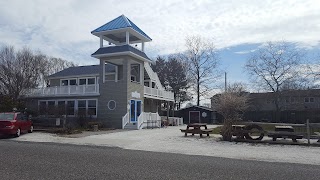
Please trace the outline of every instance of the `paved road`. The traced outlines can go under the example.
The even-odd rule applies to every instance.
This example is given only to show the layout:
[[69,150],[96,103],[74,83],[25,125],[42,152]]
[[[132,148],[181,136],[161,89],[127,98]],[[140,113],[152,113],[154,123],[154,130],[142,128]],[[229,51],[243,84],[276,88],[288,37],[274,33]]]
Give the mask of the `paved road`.
[[320,166],[284,163],[277,163],[230,159],[201,156],[195,156],[176,154],[128,150],[106,147],[84,146],[71,145],[48,143],[41,143],[21,142],[11,141],[7,139],[0,139],[0,176],[1,180],[10,179],[109,179],[171,179],[175,180],[180,179],[191,179],[195,180],[206,179],[252,179],[256,180],[261,179],[309,179],[320,180]]

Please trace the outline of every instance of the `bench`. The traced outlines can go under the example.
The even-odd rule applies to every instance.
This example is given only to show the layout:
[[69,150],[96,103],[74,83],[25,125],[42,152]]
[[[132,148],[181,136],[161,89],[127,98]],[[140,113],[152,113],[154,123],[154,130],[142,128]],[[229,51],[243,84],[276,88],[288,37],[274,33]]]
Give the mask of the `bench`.
[[208,137],[210,133],[213,132],[213,129],[181,129],[180,128],[181,132],[185,133],[185,135],[186,137],[188,133],[193,135],[195,134],[199,134],[201,138],[202,136],[202,134],[207,134]]
[[297,139],[301,139],[305,136],[303,134],[299,133],[284,131],[269,131],[268,133],[268,137],[272,137],[274,142],[278,138],[288,138],[292,139],[293,142],[297,142]]

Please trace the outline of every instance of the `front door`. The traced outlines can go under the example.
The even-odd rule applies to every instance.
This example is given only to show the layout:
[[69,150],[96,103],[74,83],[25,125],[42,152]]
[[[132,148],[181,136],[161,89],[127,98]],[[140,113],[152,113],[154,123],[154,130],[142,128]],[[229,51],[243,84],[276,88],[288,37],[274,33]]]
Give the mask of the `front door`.
[[189,111],[189,123],[200,123],[200,111]]
[[130,103],[131,101],[130,110],[130,121],[134,123],[138,120],[138,118],[141,113],[141,100],[131,100]]

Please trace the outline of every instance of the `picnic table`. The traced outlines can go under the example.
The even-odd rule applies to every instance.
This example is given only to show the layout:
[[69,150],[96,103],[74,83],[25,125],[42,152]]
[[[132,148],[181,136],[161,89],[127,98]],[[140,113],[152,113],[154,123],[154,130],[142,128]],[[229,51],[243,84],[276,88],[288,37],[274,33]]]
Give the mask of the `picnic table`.
[[275,131],[272,131],[268,132],[268,137],[272,137],[274,142],[278,138],[291,138],[293,142],[297,142],[297,139],[302,139],[304,135],[303,134],[294,132],[294,128],[291,126],[275,126]]
[[207,134],[208,137],[209,135],[209,133],[213,131],[213,129],[209,129],[207,128],[207,124],[203,123],[195,123],[191,124],[188,124],[186,129],[181,129],[180,128],[181,132],[185,133],[185,137],[189,133],[193,135],[195,134],[199,134],[201,138],[202,136],[202,134]]

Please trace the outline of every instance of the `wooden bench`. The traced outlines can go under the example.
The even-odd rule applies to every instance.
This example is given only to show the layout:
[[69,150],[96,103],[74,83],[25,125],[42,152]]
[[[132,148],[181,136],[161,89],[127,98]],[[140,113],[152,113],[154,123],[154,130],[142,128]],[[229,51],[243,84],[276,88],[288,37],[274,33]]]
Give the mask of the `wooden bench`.
[[185,133],[185,136],[187,136],[188,132],[190,135],[191,133],[193,137],[194,134],[199,134],[201,138],[202,136],[202,134],[207,134],[208,137],[210,133],[213,132],[213,129],[181,129],[180,128],[181,132]]

